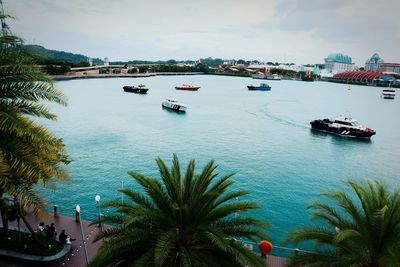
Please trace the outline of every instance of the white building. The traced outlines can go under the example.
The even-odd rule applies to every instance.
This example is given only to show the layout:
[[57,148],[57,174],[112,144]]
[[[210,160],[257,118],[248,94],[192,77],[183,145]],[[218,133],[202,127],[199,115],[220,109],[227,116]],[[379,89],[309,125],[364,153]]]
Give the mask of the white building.
[[108,57],[105,57],[104,60],[104,66],[108,67],[109,65],[109,61]]
[[400,73],[400,63],[385,63],[383,59],[382,60],[376,52],[371,58],[366,61],[365,66],[365,70],[370,71],[375,71],[391,73]]
[[365,66],[365,70],[370,71],[377,71],[381,68],[380,67],[384,62],[379,56],[376,52],[371,58],[366,61]]
[[326,58],[325,59],[325,72],[332,74],[336,74],[339,73],[353,70],[356,68],[354,63],[352,63],[352,58],[346,55],[344,55],[340,53],[333,53],[335,54],[331,54]]

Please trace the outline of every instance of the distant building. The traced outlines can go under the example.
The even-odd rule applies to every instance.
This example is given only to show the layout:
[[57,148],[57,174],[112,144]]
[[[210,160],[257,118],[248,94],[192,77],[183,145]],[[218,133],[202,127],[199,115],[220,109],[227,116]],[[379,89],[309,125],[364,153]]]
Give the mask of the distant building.
[[335,54],[331,54],[326,58],[325,59],[325,70],[326,72],[334,74],[353,70],[355,69],[355,65],[352,61],[352,58],[346,55],[339,53],[333,53]]
[[376,52],[371,58],[366,61],[365,66],[365,70],[372,71],[376,71],[390,73],[400,73],[400,63],[385,63],[383,59],[382,60]]
[[400,73],[400,63],[382,63],[380,66],[379,71],[383,72],[392,73]]
[[106,56],[104,59],[104,66],[108,67],[109,65],[109,60]]
[[380,56],[376,53],[374,54],[373,54],[371,58],[366,61],[365,66],[365,70],[368,71],[378,71],[380,69],[380,65],[385,62],[379,57]]
[[236,61],[233,59],[226,59],[223,61],[223,65],[236,65]]
[[93,59],[90,57],[88,57],[88,60],[89,66],[93,66]]

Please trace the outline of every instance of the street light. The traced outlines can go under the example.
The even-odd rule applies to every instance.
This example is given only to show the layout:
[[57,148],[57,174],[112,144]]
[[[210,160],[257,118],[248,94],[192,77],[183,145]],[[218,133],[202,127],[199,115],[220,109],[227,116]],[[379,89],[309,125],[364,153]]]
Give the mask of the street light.
[[[124,195],[122,191],[121,193],[121,201],[122,205],[124,201]],[[124,189],[124,184],[123,180],[121,180],[122,186],[121,190],[122,189]]]
[[76,205],[76,211],[78,215],[79,219],[81,232],[83,245],[84,247],[85,256],[87,265],[89,264],[89,259],[86,245],[86,241],[84,235],[82,224],[82,221],[80,215],[80,206],[78,205]]
[[100,195],[96,195],[95,198],[95,202],[96,200],[98,210],[99,224],[100,229],[102,230],[101,217],[100,205],[99,204],[101,197],[100,199]]

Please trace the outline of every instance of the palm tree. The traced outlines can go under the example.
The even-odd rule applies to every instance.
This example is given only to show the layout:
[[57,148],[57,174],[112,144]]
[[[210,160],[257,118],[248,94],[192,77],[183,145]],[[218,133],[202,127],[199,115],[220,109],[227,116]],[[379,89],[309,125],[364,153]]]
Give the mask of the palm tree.
[[98,234],[94,241],[105,239],[96,256],[89,266],[195,266],[260,266],[265,266],[265,261],[253,252],[243,247],[237,239],[244,238],[256,241],[257,238],[266,238],[262,229],[268,225],[260,220],[247,215],[235,216],[237,214],[256,209],[258,205],[251,201],[237,200],[237,198],[247,195],[245,191],[239,190],[228,192],[229,188],[233,185],[232,174],[217,178],[215,171],[217,167],[212,160],[204,167],[200,174],[195,175],[195,160],[190,160],[185,173],[181,173],[178,157],[174,154],[170,171],[160,158],[156,159],[160,175],[160,179],[148,177],[136,172],[127,173],[141,186],[141,190],[122,189],[118,190],[126,195],[130,201],[122,203],[117,200],[110,201],[102,206],[115,209],[115,213],[109,216],[105,216],[103,222],[117,225]]
[[301,253],[292,257],[290,266],[301,266],[307,264],[311,266],[347,266],[368,267],[399,266],[400,244],[400,190],[390,190],[378,181],[361,183],[353,181],[346,181],[353,194],[343,191],[330,192],[322,194],[328,198],[329,202],[314,202],[309,206],[313,211],[312,218],[323,222],[312,226],[307,226],[295,231],[288,236],[289,241],[297,243],[305,241],[313,241],[316,249],[311,253]]
[[[59,104],[66,105],[66,97],[55,88],[51,78],[42,72],[40,68],[36,67],[34,61],[26,54],[21,45],[21,39],[12,35],[7,31],[1,30],[0,35],[0,202],[4,208],[5,202],[1,200],[5,194],[18,199],[21,206],[31,206],[37,211],[45,208],[45,202],[33,187],[39,182],[47,186],[53,186],[53,179],[64,180],[67,174],[63,163],[68,163],[67,154],[62,140],[57,138],[45,128],[32,119],[34,117],[55,120],[56,118],[43,103],[43,101],[51,101]],[[2,211],[3,226],[7,226],[6,219]],[[10,17],[0,13],[0,18]]]

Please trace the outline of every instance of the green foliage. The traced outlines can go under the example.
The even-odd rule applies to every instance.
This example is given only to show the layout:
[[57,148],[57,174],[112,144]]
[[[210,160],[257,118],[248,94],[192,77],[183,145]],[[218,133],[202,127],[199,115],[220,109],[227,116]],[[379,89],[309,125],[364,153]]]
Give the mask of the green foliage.
[[115,209],[115,214],[103,217],[103,222],[115,225],[99,234],[95,239],[97,241],[104,238],[106,240],[89,266],[230,266],[265,266],[265,261],[261,257],[245,248],[238,242],[233,241],[234,238],[245,238],[255,241],[266,238],[263,231],[268,224],[260,220],[249,216],[246,212],[260,207],[255,203],[250,201],[235,199],[245,196],[247,192],[240,190],[233,191],[229,190],[234,183],[232,174],[219,177],[215,172],[217,167],[212,160],[207,164],[199,174],[195,174],[195,160],[190,160],[185,172],[182,172],[177,156],[174,155],[170,170],[160,158],[156,159],[160,175],[159,179],[148,177],[136,172],[128,172],[141,188],[137,190],[125,189],[118,190],[126,196],[128,200],[123,203],[117,200],[110,201],[102,206]]
[[13,38],[1,32],[0,37],[0,198],[6,193],[18,199],[22,206],[31,205],[36,211],[45,208],[45,202],[34,189],[35,184],[42,183],[46,186],[53,186],[53,179],[64,180],[67,175],[63,165],[67,158],[67,154],[62,140],[57,138],[45,128],[34,121],[33,117],[55,120],[56,116],[44,105],[42,101],[49,101],[66,106],[66,97],[54,87],[52,80],[36,66],[35,61],[27,55],[21,45],[9,45],[8,41],[13,39],[18,41],[18,37]]
[[289,236],[288,241],[297,243],[305,241],[313,241],[316,249],[311,253],[301,253],[292,257],[290,266],[300,266],[309,264],[309,266],[355,266],[370,267],[399,266],[400,258],[400,190],[390,190],[378,181],[372,182],[359,183],[352,181],[346,182],[353,194],[343,191],[335,191],[322,194],[329,199],[328,203],[318,201],[311,204],[310,207],[313,211],[312,219],[321,221],[323,223],[304,227],[294,232]]
[[37,238],[38,240],[33,239],[30,233],[23,232],[21,233],[13,230],[9,230],[8,236],[4,236],[0,230],[0,249],[10,250],[27,254],[39,256],[46,256],[55,255],[63,249],[62,245],[52,239],[48,238],[44,235],[38,235]]
[[[87,64],[88,57],[80,54],[76,54],[67,52],[54,50],[50,50],[38,45],[24,45],[23,48],[25,52],[35,59],[39,64],[49,65],[63,65],[61,64],[67,65],[71,67],[80,67],[89,66],[88,62]],[[97,58],[93,59],[93,63],[98,65],[103,64],[103,61]]]
[[110,73],[110,69],[108,68],[101,68],[103,69],[99,69],[99,74],[106,74]]
[[45,70],[47,74],[52,75],[56,75],[65,74],[69,72],[71,68],[65,65],[59,65],[61,66],[53,65],[46,65],[44,69]]

